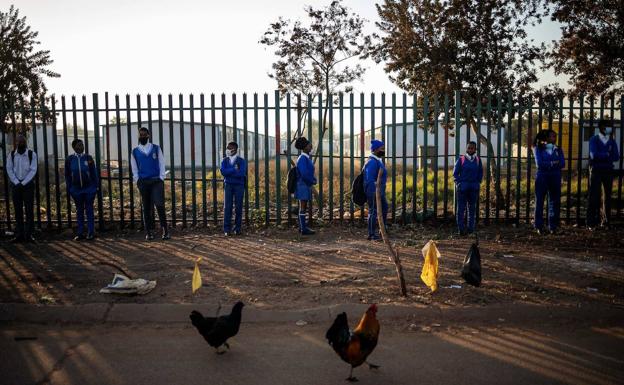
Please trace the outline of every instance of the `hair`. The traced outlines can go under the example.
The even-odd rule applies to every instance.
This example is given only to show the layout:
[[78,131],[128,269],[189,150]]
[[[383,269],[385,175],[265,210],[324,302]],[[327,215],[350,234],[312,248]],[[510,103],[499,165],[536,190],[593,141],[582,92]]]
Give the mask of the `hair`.
[[467,143],[467,147],[469,145],[474,145],[476,148],[477,144],[475,141],[470,141]]
[[78,143],[82,143],[83,141],[81,139],[77,138],[73,140],[71,144],[72,148],[74,148]]
[[550,129],[541,129],[536,135],[534,139],[533,146],[535,147],[539,147],[543,146],[543,143],[547,141],[548,137],[551,133],[556,133],[554,130]]
[[598,123],[598,127],[601,129],[602,128],[606,128],[607,126],[611,126],[612,121],[609,119],[600,119]]
[[145,128],[147,127],[140,127],[138,131],[140,132],[138,133],[143,132],[147,132],[149,135],[150,133],[149,129]]
[[296,139],[295,144],[295,148],[299,150],[303,150],[310,142],[308,141],[306,137],[300,137]]
[[227,145],[227,147],[232,146],[234,146],[236,150],[237,149],[238,149],[239,146],[238,145],[236,142],[232,141],[233,142],[229,142]]

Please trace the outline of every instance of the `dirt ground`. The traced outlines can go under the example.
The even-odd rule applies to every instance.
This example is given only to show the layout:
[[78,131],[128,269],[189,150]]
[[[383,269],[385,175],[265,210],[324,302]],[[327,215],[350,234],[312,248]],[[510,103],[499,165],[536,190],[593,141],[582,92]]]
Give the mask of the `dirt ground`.
[[[408,297],[399,296],[395,269],[384,243],[366,241],[366,228],[336,225],[318,229],[316,236],[300,237],[295,230],[274,228],[251,231],[242,236],[225,238],[217,229],[174,230],[170,241],[144,241],[141,232],[103,233],[93,242],[70,242],[71,233],[42,235],[37,244],[9,244],[6,238],[0,241],[0,302],[11,303],[77,304],[104,302],[127,303],[230,303],[239,299],[256,307],[268,309],[300,309],[340,303],[357,303],[434,304],[442,306],[464,306],[525,303],[549,305],[578,306],[589,303],[621,308],[624,304],[624,229],[591,232],[573,227],[563,227],[561,234],[540,236],[525,227],[491,225],[480,229],[480,247],[483,271],[483,284],[477,288],[465,284],[460,276],[462,262],[474,238],[459,238],[452,227],[417,226],[410,229],[390,229],[391,238],[399,249],[408,289]],[[124,296],[98,293],[121,269],[130,275],[157,281],[156,289],[144,296]],[[420,279],[423,262],[421,249],[429,239],[435,240],[441,253],[438,291],[432,294]],[[200,268],[204,286],[193,295],[190,282],[196,257],[202,257]]]

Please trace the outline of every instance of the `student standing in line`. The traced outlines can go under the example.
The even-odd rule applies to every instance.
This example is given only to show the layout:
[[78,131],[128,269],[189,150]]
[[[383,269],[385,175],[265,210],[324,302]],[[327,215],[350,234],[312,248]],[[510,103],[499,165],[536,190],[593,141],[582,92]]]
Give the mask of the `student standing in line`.
[[74,239],[76,241],[85,239],[84,232],[84,219],[86,210],[87,224],[87,234],[86,239],[91,241],[94,237],[94,202],[98,186],[98,178],[96,166],[93,158],[89,155],[84,153],[84,144],[82,140],[75,138],[72,142],[72,147],[76,153],[68,156],[65,162],[65,181],[68,195],[72,197],[76,206],[77,228],[77,233]]
[[563,151],[555,145],[557,138],[557,133],[550,129],[548,130],[541,130],[536,136],[534,142],[533,151],[537,169],[535,184],[535,203],[534,226],[538,234],[544,234],[544,227],[543,211],[545,198],[548,194],[548,229],[551,234],[556,232],[558,228],[560,219],[561,181],[561,170],[565,167],[565,163]]
[[146,240],[150,240],[154,239],[153,230],[154,224],[152,211],[155,204],[159,218],[162,231],[162,239],[165,240],[170,238],[166,217],[164,202],[164,192],[165,162],[162,150],[158,145],[149,142],[150,134],[148,128],[142,127],[139,130],[139,145],[133,149],[131,159],[131,165],[133,176],[141,195],[143,211],[143,217],[146,234]]
[[[34,228],[34,206],[35,184],[34,179],[37,172],[37,154],[33,151],[27,148],[26,137],[20,133],[16,138],[16,147],[8,156],[6,162],[6,169],[10,183],[16,221],[15,236],[10,242],[36,241],[33,236]],[[24,223],[24,213],[26,217],[26,223]]]
[[376,199],[377,178],[380,169],[382,170],[381,185],[381,209],[384,226],[386,225],[388,209],[388,205],[385,192],[386,187],[387,173],[383,160],[385,153],[384,142],[377,140],[372,140],[370,149],[371,153],[364,167],[364,188],[366,193],[369,210],[368,221],[368,240],[377,240],[381,239],[375,230],[378,220],[378,209]]
[[247,161],[237,154],[239,145],[235,142],[230,142],[227,146],[227,150],[226,157],[222,160],[220,168],[221,173],[224,177],[224,188],[225,192],[224,201],[224,222],[223,227],[224,235],[228,236],[232,234],[231,227],[232,205],[235,204],[235,221],[233,235],[241,235],[243,201],[247,176]]
[[600,223],[600,206],[602,189],[604,189],[604,202],[603,206],[604,214],[601,225],[608,228],[610,224],[611,210],[611,198],[614,175],[614,167],[613,162],[618,161],[620,156],[617,144],[613,137],[613,130],[612,125],[609,120],[601,119],[599,122],[599,133],[593,136],[589,142],[590,165],[589,196],[589,201],[586,220],[588,229],[592,230]]
[[[461,155],[455,163],[453,173],[457,194],[457,206],[456,218],[459,234],[463,236],[474,232],[476,220],[476,206],[479,195],[480,187],[483,177],[483,169],[481,161],[478,155],[476,155],[476,142],[470,141],[467,145],[465,154]],[[468,224],[466,231],[465,216],[466,208],[468,208]]]
[[304,137],[299,137],[295,142],[295,148],[303,152],[301,154],[298,158],[296,163],[297,169],[297,182],[294,197],[299,200],[300,204],[299,209],[299,232],[303,235],[311,235],[316,233],[308,227],[306,221],[306,215],[308,207],[308,203],[312,198],[312,186],[316,184],[317,180],[315,176],[315,167],[310,157],[310,153],[312,149],[312,144]]

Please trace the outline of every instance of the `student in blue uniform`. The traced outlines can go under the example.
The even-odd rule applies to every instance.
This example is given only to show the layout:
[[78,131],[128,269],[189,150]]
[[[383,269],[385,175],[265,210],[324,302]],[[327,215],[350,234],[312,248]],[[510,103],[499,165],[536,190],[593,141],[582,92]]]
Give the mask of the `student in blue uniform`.
[[76,241],[85,239],[84,232],[84,219],[86,210],[87,224],[87,234],[86,239],[91,241],[94,237],[94,210],[93,206],[98,186],[98,178],[96,165],[93,159],[90,155],[84,153],[84,144],[82,140],[78,139],[72,140],[72,147],[76,153],[68,156],[65,162],[65,179],[67,192],[73,199],[76,206],[77,228],[77,233],[74,239]]
[[162,240],[170,239],[165,211],[164,198],[165,162],[162,150],[158,145],[149,142],[150,134],[148,128],[142,127],[139,130],[139,145],[133,149],[131,159],[131,165],[133,176],[141,195],[143,212],[143,217],[146,234],[146,240],[150,240],[154,239],[153,231],[154,223],[152,211],[155,205],[158,214],[162,231]]
[[611,198],[614,175],[614,167],[613,162],[619,160],[620,155],[617,144],[613,137],[613,131],[611,121],[602,118],[599,123],[599,133],[593,136],[589,142],[590,164],[589,199],[587,214],[587,227],[591,230],[600,223],[600,213],[601,193],[604,188],[604,219],[600,225],[608,228],[610,223],[611,211]]
[[561,192],[561,170],[565,167],[565,163],[563,151],[555,145],[557,138],[556,131],[550,130],[542,130],[537,134],[534,142],[533,151],[537,169],[535,184],[535,215],[534,226],[539,235],[544,233],[543,207],[546,195],[548,195],[548,229],[551,233],[555,233],[559,225]]
[[237,154],[239,145],[235,142],[230,142],[227,146],[226,157],[222,160],[220,168],[221,173],[224,177],[224,186],[225,192],[224,201],[224,222],[223,227],[224,235],[228,236],[232,234],[231,225],[232,207],[235,203],[235,222],[233,235],[241,235],[243,201],[246,184],[247,172],[247,162]]
[[306,218],[306,214],[308,207],[308,201],[311,201],[312,197],[312,186],[316,184],[317,180],[315,176],[315,167],[310,157],[310,153],[312,149],[312,144],[304,137],[299,137],[295,142],[295,148],[303,152],[301,154],[298,158],[296,163],[297,169],[297,182],[294,197],[299,200],[300,204],[299,209],[299,230],[302,235],[312,235],[316,232],[307,227]]
[[367,203],[369,208],[368,223],[368,240],[379,240],[380,236],[376,233],[375,229],[378,221],[378,211],[376,199],[376,195],[377,179],[379,171],[382,170],[381,185],[381,205],[383,222],[385,227],[387,219],[388,205],[385,193],[387,176],[387,171],[382,159],[385,154],[384,142],[377,140],[372,140],[370,149],[371,153],[364,166],[364,187],[367,198]]
[[[474,232],[476,219],[476,206],[479,195],[480,187],[483,177],[483,169],[481,161],[479,157],[476,153],[476,142],[470,141],[467,145],[465,154],[461,155],[455,163],[453,173],[457,194],[457,207],[456,218],[459,234],[463,236]],[[468,223],[466,232],[465,217],[466,208],[468,208]]]
[[[20,134],[16,136],[15,147],[6,158],[6,164],[5,168],[10,182],[12,199],[14,207],[16,224],[15,231],[15,237],[10,241],[14,243],[26,241],[31,242],[35,241],[33,236],[34,228],[34,209],[35,179],[37,172],[37,154],[33,151],[27,148],[26,136]],[[26,223],[24,223],[24,213],[26,218]]]

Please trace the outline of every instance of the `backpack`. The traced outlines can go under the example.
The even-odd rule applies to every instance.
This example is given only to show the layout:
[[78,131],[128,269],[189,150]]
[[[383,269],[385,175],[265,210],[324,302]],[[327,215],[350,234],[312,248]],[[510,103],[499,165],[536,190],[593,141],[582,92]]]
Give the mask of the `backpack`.
[[286,185],[287,183],[287,189],[290,194],[294,194],[296,189],[297,181],[297,166],[292,166],[287,175],[287,180]]
[[367,198],[365,190],[364,181],[364,169],[369,161],[367,161],[361,171],[359,175],[353,180],[351,188],[351,199],[353,203],[359,206],[363,206],[367,202]]

